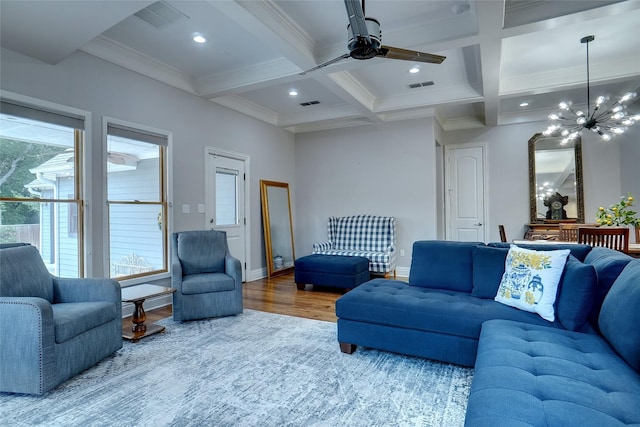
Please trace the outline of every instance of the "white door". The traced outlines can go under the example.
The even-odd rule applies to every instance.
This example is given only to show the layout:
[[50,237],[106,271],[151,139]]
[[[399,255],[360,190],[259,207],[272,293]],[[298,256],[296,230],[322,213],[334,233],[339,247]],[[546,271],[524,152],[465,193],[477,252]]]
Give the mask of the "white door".
[[246,237],[245,194],[246,175],[245,170],[245,161],[237,158],[223,156],[215,152],[207,152],[207,171],[206,220],[208,228],[226,232],[229,249],[232,256],[240,260],[242,267],[242,280],[246,281]]
[[453,148],[448,149],[448,159],[446,163],[447,213],[447,239],[458,241],[485,241],[485,211],[484,198],[485,186],[484,182],[485,166],[485,146],[473,146],[475,147]]

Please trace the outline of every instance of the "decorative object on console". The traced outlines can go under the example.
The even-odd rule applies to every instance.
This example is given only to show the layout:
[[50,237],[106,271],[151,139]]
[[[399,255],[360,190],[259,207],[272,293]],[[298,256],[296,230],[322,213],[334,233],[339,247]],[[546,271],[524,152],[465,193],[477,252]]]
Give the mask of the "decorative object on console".
[[630,225],[636,227],[640,227],[640,219],[637,215],[638,213],[630,209],[633,205],[635,199],[631,193],[626,196],[621,196],[620,201],[607,207],[600,206],[596,215],[596,222],[601,225],[612,226],[619,226]]
[[505,272],[495,297],[495,301],[526,311],[538,313],[542,318],[551,322],[555,321],[554,308],[558,285],[568,256],[570,252],[568,249],[549,251],[538,251],[520,248],[515,245],[511,245],[505,264]]
[[564,208],[568,203],[569,196],[563,196],[557,192],[555,194],[549,195],[544,198],[544,206],[548,207],[546,214],[546,219],[559,220],[563,219],[567,219],[567,214]]
[[[544,133],[547,136],[562,136],[565,143],[578,137],[584,128],[600,135],[604,141],[609,141],[613,137],[622,133],[640,119],[640,115],[630,115],[626,110],[626,103],[635,98],[637,94],[633,92],[628,92],[610,106],[605,105],[607,98],[599,96],[593,109],[590,109],[589,54],[589,43],[594,40],[596,36],[590,35],[582,38],[579,42],[586,44],[587,72],[587,112],[575,111],[572,107],[570,102],[562,102],[558,105],[562,112],[550,114],[549,119],[561,122],[550,125]],[[569,113],[570,117],[565,117],[564,112]]]

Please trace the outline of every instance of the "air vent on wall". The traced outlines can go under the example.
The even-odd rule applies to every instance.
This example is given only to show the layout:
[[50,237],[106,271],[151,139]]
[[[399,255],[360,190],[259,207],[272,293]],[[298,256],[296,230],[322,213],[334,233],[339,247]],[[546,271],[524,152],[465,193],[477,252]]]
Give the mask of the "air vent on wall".
[[316,105],[320,103],[319,101],[315,100],[313,101],[312,101],[300,103],[300,105],[304,107],[312,105]]
[[434,85],[434,82],[432,81],[426,81],[428,82],[423,82],[419,83],[409,84],[408,87],[412,89],[429,86]]
[[165,1],[158,1],[141,10],[134,15],[139,18],[158,29],[161,29],[169,25],[189,17]]

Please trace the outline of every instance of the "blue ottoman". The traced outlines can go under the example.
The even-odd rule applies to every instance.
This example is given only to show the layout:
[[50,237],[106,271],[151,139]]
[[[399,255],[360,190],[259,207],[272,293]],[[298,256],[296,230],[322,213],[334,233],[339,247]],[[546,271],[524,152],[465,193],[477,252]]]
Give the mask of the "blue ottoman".
[[303,290],[306,284],[321,285],[351,289],[369,280],[370,276],[369,271],[369,261],[366,257],[313,254],[308,256],[302,257],[295,261],[295,281],[298,289]]

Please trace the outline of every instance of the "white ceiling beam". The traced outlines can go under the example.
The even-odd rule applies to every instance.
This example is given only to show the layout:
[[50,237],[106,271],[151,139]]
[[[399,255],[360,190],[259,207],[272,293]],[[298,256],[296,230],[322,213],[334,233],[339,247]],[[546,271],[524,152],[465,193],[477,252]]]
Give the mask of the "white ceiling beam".
[[482,81],[484,101],[484,117],[485,125],[490,126],[497,126],[498,121],[501,51],[502,43],[502,32],[504,8],[504,1],[479,1],[475,3],[479,29],[480,57],[482,72]]

